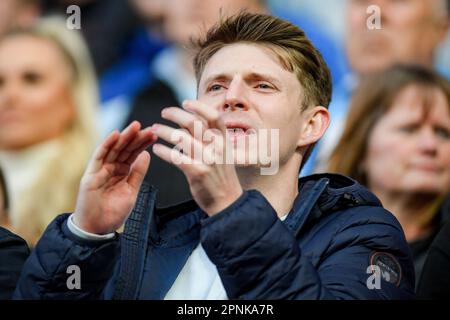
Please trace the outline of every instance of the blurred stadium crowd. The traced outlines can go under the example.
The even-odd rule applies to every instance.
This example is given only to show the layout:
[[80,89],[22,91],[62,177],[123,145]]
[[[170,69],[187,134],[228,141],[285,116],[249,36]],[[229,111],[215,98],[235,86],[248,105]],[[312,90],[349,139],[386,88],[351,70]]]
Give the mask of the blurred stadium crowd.
[[[350,176],[368,187],[396,217],[402,226],[413,256],[418,295],[425,298],[436,297],[449,292],[450,278],[449,220],[450,216],[450,72],[450,0],[319,0],[1,0],[0,5],[0,226],[22,236],[32,248],[51,221],[61,212],[73,212],[80,179],[95,146],[114,129],[122,129],[136,119],[145,127],[157,122],[165,123],[160,114],[164,107],[181,105],[183,100],[196,98],[196,84],[189,41],[200,36],[221,17],[235,14],[243,10],[272,14],[288,20],[302,28],[322,54],[331,71],[333,79],[333,97],[330,107],[331,125],[302,170],[301,175],[323,172],[335,172]],[[190,190],[183,173],[154,156],[146,179],[159,189],[158,205],[162,207],[190,199]],[[70,4],[81,7],[81,30],[71,30],[66,25],[71,13],[65,11]],[[367,27],[369,5],[378,5],[381,15],[381,29],[371,30]],[[11,275],[11,282],[18,277]]]

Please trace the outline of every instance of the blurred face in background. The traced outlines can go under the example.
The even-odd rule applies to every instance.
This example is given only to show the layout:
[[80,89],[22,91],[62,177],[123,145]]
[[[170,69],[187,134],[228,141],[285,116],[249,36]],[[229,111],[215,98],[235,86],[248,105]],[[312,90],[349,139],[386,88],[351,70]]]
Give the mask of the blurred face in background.
[[145,22],[150,22],[162,20],[166,14],[167,3],[170,1],[164,0],[131,0],[132,3],[141,17],[143,18]]
[[0,36],[1,36],[13,28],[18,27],[26,27],[31,26],[35,22],[38,17],[39,13],[38,5],[33,3],[33,1],[19,0],[0,0]]
[[394,193],[429,194],[440,195],[450,191],[450,105],[441,89],[433,88],[425,88],[418,85],[409,85],[400,92],[387,113],[382,116],[375,125],[369,137],[364,165],[369,188],[377,194]]
[[191,37],[197,38],[203,32],[209,29],[219,19],[221,11],[224,16],[235,14],[245,9],[251,12],[262,12],[263,8],[258,0],[185,0],[181,1],[175,0],[167,0],[167,18],[165,22],[165,28],[168,38],[176,43],[184,45],[189,43]]
[[70,85],[73,77],[69,63],[55,44],[49,40],[29,35],[14,35],[6,38],[0,42],[0,149],[9,150],[21,149],[62,135],[74,120],[76,112],[71,93]]
[[[448,28],[449,20],[446,7],[446,0],[349,0],[347,12],[347,37],[346,41],[347,53],[351,67],[357,74],[365,74],[383,70],[396,63],[412,63],[432,67],[434,52],[440,42],[444,40]],[[367,14],[367,9],[371,4],[380,7],[381,21],[381,29],[368,30],[367,22],[373,11]]]

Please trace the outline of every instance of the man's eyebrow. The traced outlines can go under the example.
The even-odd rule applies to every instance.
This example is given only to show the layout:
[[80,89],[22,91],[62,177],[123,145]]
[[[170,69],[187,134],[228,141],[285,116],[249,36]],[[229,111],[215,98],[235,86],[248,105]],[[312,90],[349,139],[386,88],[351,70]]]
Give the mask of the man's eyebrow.
[[259,80],[266,80],[275,84],[279,84],[280,83],[279,80],[272,76],[268,74],[253,72],[249,74],[244,78],[247,78]]
[[214,74],[210,76],[203,81],[201,82],[208,83],[209,83],[213,81],[224,80],[229,80],[230,78],[231,77],[223,73],[219,74]]
[[[281,83],[276,78],[268,74],[261,73],[255,72],[251,72],[253,73],[246,74],[243,79],[262,80],[266,80],[277,84]],[[223,73],[219,73],[221,74],[214,74],[210,76],[203,81],[205,84],[209,83],[213,81],[223,81],[230,80],[231,76],[228,75]]]

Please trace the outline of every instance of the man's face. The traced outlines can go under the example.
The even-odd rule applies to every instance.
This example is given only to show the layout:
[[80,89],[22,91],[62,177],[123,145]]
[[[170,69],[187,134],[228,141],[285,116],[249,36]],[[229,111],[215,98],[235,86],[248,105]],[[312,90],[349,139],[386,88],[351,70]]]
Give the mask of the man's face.
[[[302,105],[303,89],[295,74],[286,70],[280,63],[279,58],[269,48],[258,45],[241,43],[226,46],[213,55],[206,65],[200,80],[198,94],[199,100],[210,106],[219,110],[235,148],[239,148],[239,142],[247,141],[256,135],[260,137],[260,129],[272,129],[279,130],[279,162],[280,166],[292,158],[298,149],[303,119]],[[250,148],[250,154],[257,152],[254,148]],[[243,151],[248,155],[248,151]]]
[[[372,73],[386,68],[395,63],[412,63],[431,66],[433,62],[433,54],[437,46],[444,38],[448,25],[448,19],[445,14],[445,1],[440,0],[350,0],[347,12],[347,52],[352,69],[359,74]],[[367,20],[371,21],[367,9],[371,4],[380,7],[381,21],[381,29],[368,30]]]

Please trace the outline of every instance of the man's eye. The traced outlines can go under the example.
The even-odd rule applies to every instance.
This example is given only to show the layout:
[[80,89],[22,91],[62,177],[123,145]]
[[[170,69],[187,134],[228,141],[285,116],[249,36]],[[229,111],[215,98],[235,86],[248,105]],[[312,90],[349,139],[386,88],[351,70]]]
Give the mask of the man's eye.
[[263,89],[272,89],[272,86],[269,85],[265,83],[261,83],[257,84],[256,88]]
[[223,86],[218,84],[214,84],[210,86],[208,90],[209,91],[217,91],[223,88]]

